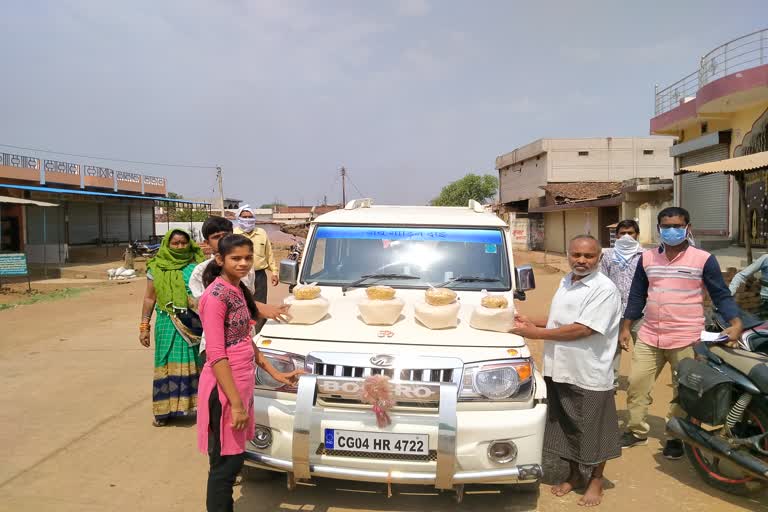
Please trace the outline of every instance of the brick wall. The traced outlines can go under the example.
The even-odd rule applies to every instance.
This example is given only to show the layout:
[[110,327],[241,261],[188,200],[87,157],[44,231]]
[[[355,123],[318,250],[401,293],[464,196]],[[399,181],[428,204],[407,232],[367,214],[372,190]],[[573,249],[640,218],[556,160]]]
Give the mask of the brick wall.
[[[736,293],[735,298],[738,305],[744,310],[749,312],[753,312],[757,311],[761,304],[760,292],[761,286],[760,280],[753,277],[749,277]],[[728,286],[738,271],[736,268],[730,267],[723,272],[723,278]],[[711,306],[711,300],[708,293],[705,299],[705,309],[710,312]]]

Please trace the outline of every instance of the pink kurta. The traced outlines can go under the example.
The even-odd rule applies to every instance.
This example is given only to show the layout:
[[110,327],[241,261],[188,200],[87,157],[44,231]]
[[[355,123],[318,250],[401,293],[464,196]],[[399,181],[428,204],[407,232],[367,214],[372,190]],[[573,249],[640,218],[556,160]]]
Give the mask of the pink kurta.
[[[221,455],[235,455],[245,451],[245,442],[254,436],[253,398],[255,363],[253,343],[250,335],[252,322],[242,291],[219,277],[206,290],[200,299],[200,314],[206,339],[206,361],[199,380],[197,421],[198,441],[199,450],[208,455],[209,419],[209,400],[211,392],[217,392],[222,406],[221,427]],[[231,408],[229,401],[218,383],[211,366],[222,359],[228,359],[236,386],[250,419],[245,430],[237,431],[232,429]]]

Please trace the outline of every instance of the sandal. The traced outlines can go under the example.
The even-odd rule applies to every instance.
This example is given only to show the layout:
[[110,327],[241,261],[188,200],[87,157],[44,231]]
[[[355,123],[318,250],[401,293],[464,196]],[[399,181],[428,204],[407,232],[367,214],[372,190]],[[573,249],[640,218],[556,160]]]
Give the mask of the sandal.
[[153,426],[156,427],[164,427],[166,424],[166,420],[162,420],[154,419],[152,423]]

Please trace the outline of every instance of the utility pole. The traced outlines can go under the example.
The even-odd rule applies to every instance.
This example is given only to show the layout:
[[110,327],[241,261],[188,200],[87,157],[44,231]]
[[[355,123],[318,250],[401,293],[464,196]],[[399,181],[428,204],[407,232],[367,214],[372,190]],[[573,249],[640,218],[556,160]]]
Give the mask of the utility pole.
[[346,177],[347,173],[345,167],[342,166],[340,171],[342,184],[342,206],[343,208],[346,204]]
[[221,216],[223,217],[225,216],[224,211],[224,202],[223,181],[222,168],[219,166],[217,166],[217,181],[218,185],[221,210]]

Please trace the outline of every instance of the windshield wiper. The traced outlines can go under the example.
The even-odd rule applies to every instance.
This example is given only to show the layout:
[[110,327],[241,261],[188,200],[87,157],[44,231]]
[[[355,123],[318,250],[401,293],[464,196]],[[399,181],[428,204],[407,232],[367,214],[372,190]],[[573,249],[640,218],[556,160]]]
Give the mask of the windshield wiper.
[[447,287],[454,283],[487,282],[485,283],[497,282],[501,282],[501,280],[497,278],[487,278],[479,276],[458,276],[460,277],[453,278],[434,287],[437,288]]
[[420,279],[420,276],[406,274],[386,273],[381,273],[379,274],[370,274],[362,275],[361,278],[342,287],[342,292],[344,293],[350,289],[356,287],[369,280],[373,280],[369,284],[383,280],[393,279],[414,280]]

